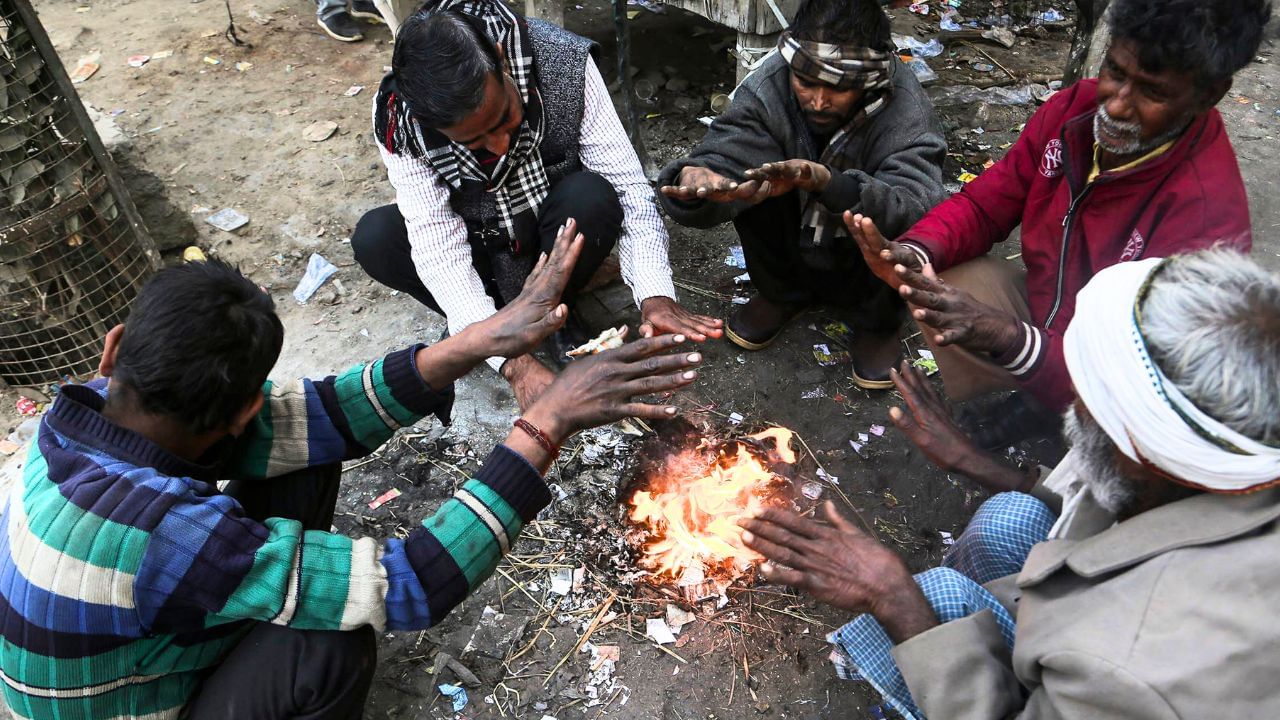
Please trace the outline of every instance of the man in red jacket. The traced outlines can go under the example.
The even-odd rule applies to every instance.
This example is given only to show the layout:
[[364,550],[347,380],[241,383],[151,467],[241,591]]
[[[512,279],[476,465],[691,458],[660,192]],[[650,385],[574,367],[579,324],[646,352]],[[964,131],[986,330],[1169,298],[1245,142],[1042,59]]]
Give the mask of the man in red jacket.
[[[1021,390],[997,407],[976,438],[991,446],[1018,439],[1063,410],[1073,394],[1061,351],[1061,335],[1074,315],[1076,293],[1097,271],[1116,263],[1179,253],[1220,243],[1248,253],[1251,237],[1247,199],[1233,149],[1215,105],[1231,87],[1233,74],[1252,60],[1271,10],[1270,0],[1114,0],[1110,12],[1112,39],[1098,79],[1084,80],[1054,95],[1032,118],[1007,156],[927,215],[894,242],[884,241],[871,218],[846,213],[845,220],[872,269],[906,299],[935,355],[950,397],[957,401],[1000,390]],[[1024,272],[986,253],[1020,225]]]

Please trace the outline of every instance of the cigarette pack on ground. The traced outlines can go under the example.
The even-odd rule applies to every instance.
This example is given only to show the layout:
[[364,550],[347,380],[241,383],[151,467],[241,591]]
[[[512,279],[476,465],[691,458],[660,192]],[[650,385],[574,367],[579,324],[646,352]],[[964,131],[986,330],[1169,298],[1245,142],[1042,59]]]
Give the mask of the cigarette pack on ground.
[[594,339],[574,349],[567,351],[566,355],[573,358],[597,354],[601,352],[619,347],[623,344],[626,331],[626,326],[616,328],[608,328]]

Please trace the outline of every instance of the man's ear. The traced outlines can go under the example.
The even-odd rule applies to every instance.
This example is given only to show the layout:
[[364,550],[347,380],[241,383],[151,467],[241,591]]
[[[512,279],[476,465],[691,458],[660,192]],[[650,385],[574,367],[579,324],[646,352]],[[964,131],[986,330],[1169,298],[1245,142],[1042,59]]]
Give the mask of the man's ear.
[[235,437],[238,437],[243,434],[247,426],[260,412],[264,405],[264,396],[262,391],[258,390],[249,401],[237,414],[228,430],[229,434]]
[[1217,105],[1231,88],[1233,84],[1233,78],[1229,77],[1211,85],[1209,89],[1205,92],[1200,105],[1197,109],[1197,114],[1203,112]]
[[104,348],[99,367],[99,375],[103,377],[110,377],[113,373],[120,344],[125,328],[125,324],[118,324],[109,331],[104,340]]
[[509,65],[507,58],[504,51],[504,45],[500,42],[495,43],[497,53],[502,62],[503,70],[504,73],[509,75],[511,71]]

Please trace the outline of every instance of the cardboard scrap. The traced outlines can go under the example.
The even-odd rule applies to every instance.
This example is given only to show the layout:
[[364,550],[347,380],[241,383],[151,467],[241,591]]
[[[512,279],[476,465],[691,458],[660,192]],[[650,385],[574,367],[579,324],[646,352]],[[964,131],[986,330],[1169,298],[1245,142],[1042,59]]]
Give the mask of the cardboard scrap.
[[94,75],[100,68],[101,53],[92,53],[92,54],[84,56],[79,59],[75,68],[70,74],[70,79],[74,84],[78,84],[82,83]]
[[376,498],[376,499],[368,503],[369,509],[377,509],[389,501],[401,495],[402,494],[400,490],[392,488]]

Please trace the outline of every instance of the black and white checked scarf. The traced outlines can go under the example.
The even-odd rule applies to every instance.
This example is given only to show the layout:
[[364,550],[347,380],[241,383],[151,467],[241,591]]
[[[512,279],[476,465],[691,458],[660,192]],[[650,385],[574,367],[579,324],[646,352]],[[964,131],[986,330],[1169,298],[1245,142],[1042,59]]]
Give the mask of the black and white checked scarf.
[[516,239],[515,218],[526,213],[535,215],[549,192],[549,185],[540,151],[545,129],[545,116],[537,84],[537,71],[527,23],[498,0],[443,0],[431,8],[431,12],[454,10],[480,18],[491,41],[501,43],[510,77],[516,86],[524,106],[524,118],[507,153],[498,160],[491,174],[486,172],[471,151],[430,128],[425,133],[395,89],[394,70],[385,77],[379,92],[375,132],[390,153],[406,151],[413,156],[425,158],[454,192],[460,190],[464,181],[478,181],[493,189],[501,227],[509,239]]
[[[833,86],[840,90],[861,89],[863,94],[856,111],[828,142],[818,161],[838,172],[852,168],[854,159],[846,153],[849,141],[870,116],[882,108],[893,94],[890,68],[892,53],[865,47],[822,43],[799,40],[784,31],[779,40],[779,52],[796,73]],[[827,210],[813,195],[806,198],[802,219],[804,226],[814,228],[814,245],[824,244],[830,227],[836,235],[846,231],[838,215]]]

